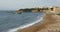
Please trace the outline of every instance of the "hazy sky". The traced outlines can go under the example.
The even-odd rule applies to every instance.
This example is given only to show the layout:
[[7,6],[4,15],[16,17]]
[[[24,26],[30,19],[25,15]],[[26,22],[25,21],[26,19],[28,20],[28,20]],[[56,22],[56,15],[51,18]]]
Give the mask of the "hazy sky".
[[40,6],[60,6],[60,0],[0,0],[0,10],[16,10],[22,8],[28,8]]

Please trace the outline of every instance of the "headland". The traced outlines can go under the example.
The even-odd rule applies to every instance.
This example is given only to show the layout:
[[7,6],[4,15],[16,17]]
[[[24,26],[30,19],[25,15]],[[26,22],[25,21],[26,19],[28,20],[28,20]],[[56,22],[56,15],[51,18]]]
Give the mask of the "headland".
[[43,12],[50,11],[59,10],[60,8],[60,7],[56,7],[50,6],[52,7],[39,7],[35,8],[37,7],[33,8],[29,8],[21,9],[16,10],[16,13],[19,14],[23,13],[24,12]]

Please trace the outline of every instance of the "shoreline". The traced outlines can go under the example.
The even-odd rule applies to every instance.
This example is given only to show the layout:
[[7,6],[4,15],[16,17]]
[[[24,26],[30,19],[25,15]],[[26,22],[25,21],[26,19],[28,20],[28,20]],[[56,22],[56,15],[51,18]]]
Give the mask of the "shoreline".
[[[27,25],[24,25],[17,28],[11,29],[10,29],[6,32],[14,32],[24,29],[29,27],[34,26],[39,23],[40,23],[40,22],[43,18],[42,16],[41,19],[39,19],[36,21]],[[37,21],[38,21],[38,22],[37,23]]]
[[[52,14],[46,14],[43,19],[44,24],[43,22],[42,24],[40,23],[36,24],[27,28],[20,30],[17,31],[20,32],[55,32],[60,31],[60,25],[58,24],[60,24],[60,20],[58,19],[60,19],[59,17],[55,15],[53,17]],[[59,20],[59,21],[57,21],[55,20]],[[57,17],[58,17],[58,18],[57,19]],[[41,24],[41,25],[40,26],[40,24]]]

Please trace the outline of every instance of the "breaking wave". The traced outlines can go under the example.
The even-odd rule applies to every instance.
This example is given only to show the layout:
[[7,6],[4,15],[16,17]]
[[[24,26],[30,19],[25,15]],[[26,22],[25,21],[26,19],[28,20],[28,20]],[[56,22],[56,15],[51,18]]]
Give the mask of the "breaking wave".
[[30,23],[27,25],[23,25],[19,27],[12,29],[10,29],[6,32],[18,32],[19,29],[23,29],[29,27],[38,23],[42,21],[43,19],[43,17],[38,17],[39,19],[32,23]]

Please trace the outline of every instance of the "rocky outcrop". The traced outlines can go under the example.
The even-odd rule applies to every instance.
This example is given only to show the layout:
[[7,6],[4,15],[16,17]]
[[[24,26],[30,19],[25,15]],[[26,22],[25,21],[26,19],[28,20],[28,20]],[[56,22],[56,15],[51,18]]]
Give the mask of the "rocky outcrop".
[[30,8],[20,9],[16,11],[19,15],[20,14],[24,12],[42,12],[51,11],[60,10],[60,7],[43,7],[41,8]]
[[28,12],[41,12],[47,10],[49,10],[49,8],[27,8],[25,9],[20,9],[15,12],[19,13]]

